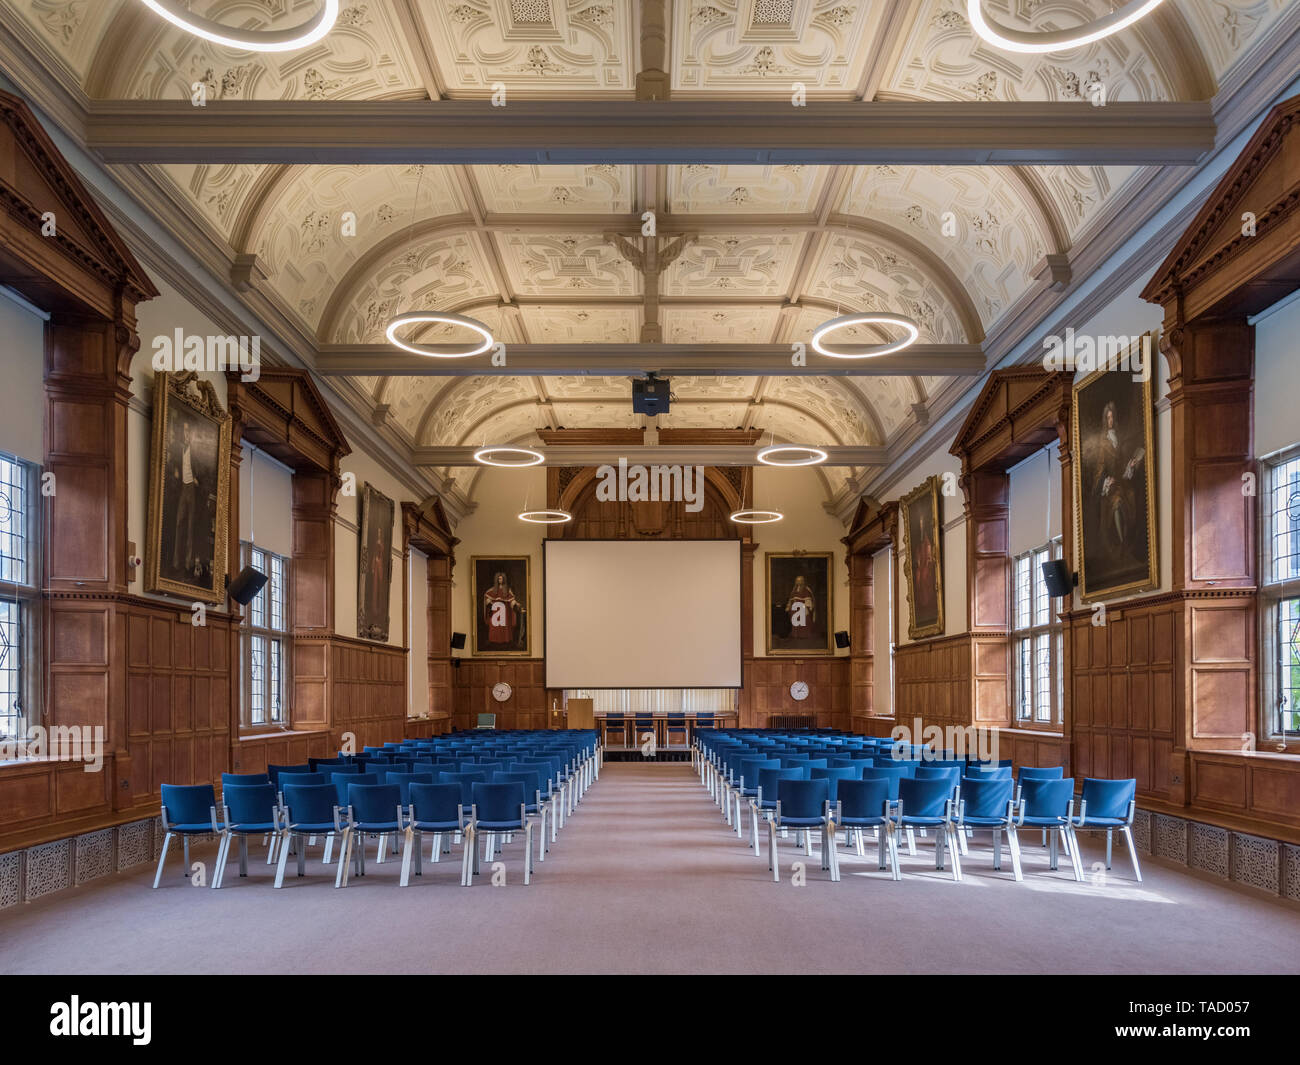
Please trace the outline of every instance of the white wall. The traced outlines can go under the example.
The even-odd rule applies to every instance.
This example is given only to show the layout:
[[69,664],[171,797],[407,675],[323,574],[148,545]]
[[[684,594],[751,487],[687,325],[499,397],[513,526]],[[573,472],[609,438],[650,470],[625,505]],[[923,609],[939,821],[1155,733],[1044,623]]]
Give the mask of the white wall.
[[[848,574],[844,545],[840,541],[848,530],[822,506],[827,496],[820,476],[813,469],[782,469],[760,466],[754,469],[753,506],[780,510],[786,515],[782,521],[754,527],[754,539],[760,544],[754,554],[753,589],[753,652],[756,657],[766,656],[766,554],[802,551],[832,553],[831,585],[832,615],[831,632],[848,629],[850,616]],[[835,650],[837,655],[848,656],[848,648]]]
[[404,624],[406,617],[406,591],[408,580],[403,568],[400,509],[402,502],[418,502],[413,493],[353,442],[349,441],[355,450],[340,462],[341,473],[355,475],[355,495],[338,495],[336,511],[335,544],[336,632],[345,637],[357,638],[357,599],[360,508],[364,485],[368,483],[394,501],[392,578],[389,605],[389,630],[387,644],[404,647]]
[[[960,476],[960,461],[948,452],[946,442],[932,452],[898,484],[882,494],[881,502],[888,502],[902,497],[933,475],[940,476],[942,491],[944,474],[954,474],[947,482],[956,493],[942,497],[941,508],[944,530],[942,545],[942,570],[944,589],[944,636],[967,632],[966,607],[966,532],[964,513],[964,500],[956,478]],[[898,622],[898,645],[912,642],[908,636],[909,608],[903,567],[906,561],[906,547],[900,517],[895,606]]]
[[1300,415],[1296,402],[1300,382],[1300,297],[1284,301],[1260,317],[1255,326],[1255,373],[1254,396],[1255,420],[1255,453],[1263,457],[1288,448],[1300,441]]
[[431,709],[427,661],[428,641],[428,608],[427,557],[413,547],[410,551],[410,563],[407,574],[408,632],[408,714],[413,717],[428,713]]
[[44,339],[44,317],[0,288],[0,336],[4,337],[5,388],[0,395],[0,450],[40,465],[44,458],[44,423],[45,405],[43,397]]
[[875,713],[888,714],[893,710],[892,653],[895,588],[891,548],[885,548],[873,557],[874,610],[873,614],[874,642],[873,704]]
[[469,658],[473,645],[474,607],[472,603],[472,557],[477,556],[526,556],[530,557],[529,624],[530,656],[540,658],[543,654],[543,567],[541,549],[546,527],[520,521],[517,515],[527,507],[537,509],[546,506],[546,472],[543,466],[520,469],[487,468],[479,474],[474,487],[475,509],[457,525],[456,534],[460,541],[452,574],[452,613],[453,631],[465,633],[467,637],[463,655]]

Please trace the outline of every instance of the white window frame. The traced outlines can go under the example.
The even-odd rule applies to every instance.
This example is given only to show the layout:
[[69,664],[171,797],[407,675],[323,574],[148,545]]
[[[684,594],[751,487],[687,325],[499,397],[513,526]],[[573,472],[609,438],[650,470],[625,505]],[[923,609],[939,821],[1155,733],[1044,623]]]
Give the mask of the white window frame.
[[[1294,447],[1263,462],[1263,490],[1260,494],[1259,594],[1261,659],[1263,665],[1260,670],[1262,735],[1272,740],[1292,740],[1300,738],[1300,682],[1287,684],[1283,676],[1288,668],[1294,671],[1300,668],[1293,657],[1289,665],[1286,658],[1296,626],[1300,624],[1300,524],[1291,518],[1291,497],[1300,491],[1300,447]],[[1294,559],[1288,568],[1278,565],[1282,558]],[[1283,624],[1291,633],[1282,632]]]
[[[268,580],[255,599],[245,607],[241,630],[241,729],[248,730],[287,729],[289,725],[288,697],[290,690],[292,641],[289,615],[292,583],[291,559],[243,540],[240,545],[242,566],[253,566],[268,576]],[[254,685],[252,662],[253,648],[260,643],[265,661],[261,685]],[[255,701],[260,702],[261,720],[254,720]]]
[[1048,593],[1041,569],[1041,562],[1062,558],[1062,539],[1058,536],[1048,542],[1012,557],[1011,645],[1013,684],[1013,718],[1015,727],[1059,731],[1063,726],[1063,652],[1064,630],[1055,601]]
[[[5,524],[0,542],[0,549],[21,558],[21,572],[13,572],[0,564],[0,601],[14,614],[5,659],[5,666],[14,670],[17,705],[6,706],[0,716],[0,739],[25,740],[30,729],[41,723],[41,617],[40,470],[37,465],[7,452],[0,452],[0,490],[9,502],[5,509],[13,521],[11,483],[21,492],[20,522],[11,529]],[[20,479],[15,485],[11,475]]]

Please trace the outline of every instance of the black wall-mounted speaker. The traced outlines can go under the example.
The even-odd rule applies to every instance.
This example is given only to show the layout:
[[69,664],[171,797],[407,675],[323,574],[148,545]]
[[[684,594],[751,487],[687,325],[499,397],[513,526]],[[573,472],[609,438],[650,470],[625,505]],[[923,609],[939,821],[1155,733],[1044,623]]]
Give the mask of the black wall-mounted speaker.
[[246,606],[255,598],[265,585],[268,579],[267,575],[250,566],[246,566],[227,587],[227,596],[241,606]]
[[450,645],[453,650],[464,648],[466,643],[466,634],[459,632],[453,632]]
[[668,413],[670,402],[670,381],[651,376],[645,379],[636,378],[632,379],[632,403],[634,413],[655,416]]
[[834,633],[835,644],[837,648],[845,648],[850,646],[850,637],[848,631],[838,631]]
[[1054,598],[1060,598],[1070,596],[1073,588],[1077,582],[1077,577],[1070,572],[1064,560],[1059,559],[1043,562],[1041,566],[1044,580],[1050,596]]

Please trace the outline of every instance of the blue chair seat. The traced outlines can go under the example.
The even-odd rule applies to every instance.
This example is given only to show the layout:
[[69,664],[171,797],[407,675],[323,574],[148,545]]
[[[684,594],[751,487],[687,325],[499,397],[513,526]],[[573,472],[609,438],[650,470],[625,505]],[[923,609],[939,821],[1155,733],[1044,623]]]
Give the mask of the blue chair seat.
[[273,822],[232,823],[229,826],[230,831],[239,833],[254,834],[263,834],[278,831],[280,827]]
[[963,824],[970,827],[1000,827],[1006,824],[1006,818],[993,816],[976,816],[966,815],[963,819]]
[[794,817],[782,816],[781,821],[781,827],[795,827],[818,826],[824,824],[824,817]]
[[940,826],[946,823],[945,817],[936,817],[905,815],[896,819],[901,826],[925,827]]
[[[170,831],[178,833],[191,834],[212,834],[214,830],[212,821],[193,823],[169,824]],[[226,830],[227,826],[222,821],[218,820],[215,825],[218,831]]]
[[458,831],[462,828],[458,821],[426,821],[416,820],[411,822],[411,826],[415,829],[421,831],[435,832]]
[[1028,826],[1053,828],[1063,826],[1066,822],[1065,817],[1051,817],[1025,816],[1022,823]]
[[519,820],[488,821],[480,819],[475,823],[477,828],[481,831],[522,831],[522,827]]
[[886,819],[883,815],[872,817],[857,817],[843,816],[836,823],[838,827],[872,827],[882,825],[886,823]]
[[395,819],[391,821],[356,821],[352,823],[352,827],[358,831],[367,832],[390,832],[395,831],[402,827]]
[[1113,817],[1096,817],[1088,815],[1081,821],[1077,819],[1074,821],[1075,827],[1120,827],[1128,824],[1127,818]]
[[293,822],[288,827],[295,832],[318,834],[326,834],[336,832],[336,827],[333,822],[305,822],[307,823]]

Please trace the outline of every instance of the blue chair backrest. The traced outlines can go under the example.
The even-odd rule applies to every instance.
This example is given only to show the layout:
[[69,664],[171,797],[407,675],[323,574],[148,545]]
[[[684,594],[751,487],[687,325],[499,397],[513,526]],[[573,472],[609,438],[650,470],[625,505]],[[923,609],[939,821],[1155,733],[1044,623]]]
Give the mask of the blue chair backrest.
[[454,783],[460,785],[462,792],[462,802],[466,809],[473,805],[473,784],[487,782],[488,777],[485,772],[477,769],[461,772],[440,772],[438,780],[439,783]]
[[242,785],[233,785],[223,790],[223,801],[229,812],[232,826],[238,826],[242,824],[264,824],[273,822],[276,818],[273,812],[278,806],[277,789],[268,782],[262,784]]
[[458,821],[461,804],[461,790],[458,784],[451,783],[445,784],[411,783],[409,797],[416,821],[441,823]]
[[276,786],[276,791],[282,791],[284,787],[291,783],[302,785],[319,785],[329,783],[329,777],[324,773],[294,773],[280,772]]
[[359,764],[328,765],[319,770],[327,775],[331,779],[337,774],[359,774],[363,772],[365,767]]
[[946,778],[913,779],[902,778],[899,783],[899,798],[904,818],[913,817],[935,818],[944,816],[947,801],[951,796],[951,786]]
[[851,765],[846,767],[814,768],[810,771],[812,780],[824,779],[828,781],[829,791],[829,798],[833,803],[837,798],[838,786],[842,781],[860,779],[863,769],[859,766]]
[[841,780],[838,785],[836,798],[840,805],[840,814],[845,818],[883,818],[885,802],[897,795],[891,795],[891,786],[896,788],[898,778],[878,777],[874,779],[851,780]]
[[431,784],[435,782],[433,773],[407,773],[390,770],[385,772],[383,782],[387,784],[395,784],[399,787],[401,798],[401,803],[404,807],[409,804],[409,788],[413,783]]
[[311,772],[311,768],[309,764],[305,763],[297,765],[281,765],[269,764],[267,768],[267,774],[271,783],[279,788],[279,781],[278,777],[281,772],[288,773],[304,773]]
[[212,785],[172,785],[162,784],[161,789],[161,801],[167,812],[169,823],[173,825],[186,824],[211,824],[212,812],[216,805],[215,793]]
[[823,816],[825,804],[830,797],[830,781],[823,779],[785,779],[778,781],[777,798],[781,805],[781,814],[783,818],[818,818]]
[[758,774],[763,769],[782,768],[780,760],[756,757],[742,759],[737,766],[736,773],[737,782],[748,788],[752,789],[758,786]]
[[979,779],[967,779],[962,782],[961,794],[965,804],[964,812],[967,817],[992,818],[1005,816],[1008,804],[1012,798],[1015,785],[1011,778],[991,777]]
[[957,766],[937,767],[930,763],[922,763],[915,771],[915,780],[930,780],[935,779],[947,781],[950,789],[959,786],[962,778],[962,769]]
[[1023,782],[1021,795],[1024,805],[1024,816],[1029,817],[1063,818],[1067,816],[1074,793],[1074,782],[1072,777],[1053,780],[1028,780]]
[[965,779],[1012,779],[1012,768],[1008,766],[994,766],[968,765],[965,770]]
[[221,779],[223,791],[230,786],[248,786],[271,783],[269,775],[264,773],[239,774],[222,772]]
[[[343,757],[325,758],[321,758],[309,757],[308,762],[312,772],[320,771],[322,766],[327,767],[341,766],[348,764]],[[328,767],[325,771],[329,771]]]
[[525,804],[524,785],[520,782],[509,782],[491,783],[475,782],[472,786],[477,818],[481,821],[492,823],[504,823],[521,824],[521,807]]
[[347,772],[336,772],[331,775],[331,782],[335,788],[338,806],[346,808],[349,803],[349,789],[352,784],[375,785],[381,783],[379,775],[375,773],[354,774]]
[[901,779],[908,779],[908,771],[903,767],[891,764],[878,764],[871,768],[864,768],[862,775],[863,780],[882,779],[890,781],[890,799],[899,799],[899,788]]
[[521,769],[509,771],[499,771],[493,774],[491,782],[520,782],[524,787],[526,803],[531,806],[535,804],[541,787],[540,772],[534,769],[527,770]]
[[1013,759],[1003,759],[996,762],[991,760],[969,759],[968,766],[975,766],[979,765],[992,766],[1013,766],[1014,762]]
[[332,824],[334,817],[334,809],[338,805],[336,789],[330,785],[303,785],[289,784],[282,790],[289,824],[304,824],[311,825]]
[[353,816],[356,821],[374,824],[385,824],[396,823],[401,799],[400,788],[394,784],[382,784],[368,785],[352,783],[348,787],[349,804],[352,808]]
[[1021,766],[1018,772],[1018,780],[1022,783],[1029,780],[1046,779],[1063,779],[1063,766],[1035,767]]
[[1136,779],[1120,779],[1112,780],[1086,777],[1083,781],[1081,799],[1086,804],[1085,817],[1127,818],[1129,803],[1136,797]]

